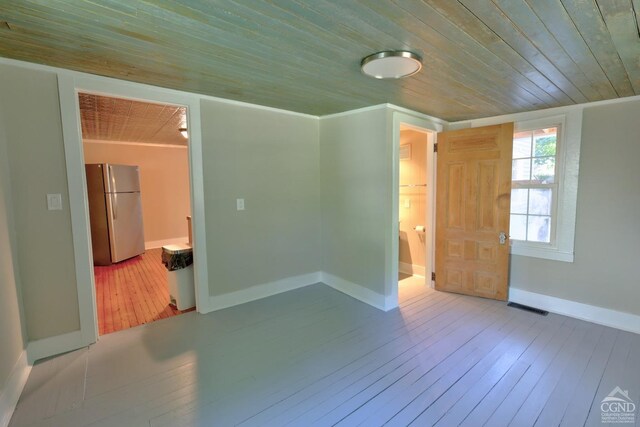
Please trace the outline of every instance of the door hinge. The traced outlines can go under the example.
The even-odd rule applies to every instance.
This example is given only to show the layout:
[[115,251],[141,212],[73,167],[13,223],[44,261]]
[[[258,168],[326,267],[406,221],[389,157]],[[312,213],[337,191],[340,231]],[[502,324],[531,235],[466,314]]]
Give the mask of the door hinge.
[[434,281],[436,280],[436,274],[437,273],[433,272],[431,274],[431,280]]
[[433,151],[436,152],[438,151],[438,144],[436,143],[434,143],[433,147]]

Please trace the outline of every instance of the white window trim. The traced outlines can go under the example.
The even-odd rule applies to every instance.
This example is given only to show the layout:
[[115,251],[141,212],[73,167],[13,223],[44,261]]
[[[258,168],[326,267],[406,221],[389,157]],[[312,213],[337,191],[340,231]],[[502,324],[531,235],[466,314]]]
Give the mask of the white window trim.
[[550,244],[513,240],[511,244],[511,254],[568,262],[574,262],[574,248],[578,179],[579,161],[582,121],[582,111],[573,110],[565,114],[515,121],[515,131],[536,129],[559,126],[559,146],[556,154],[557,172],[557,200],[555,204],[554,233]]
[[554,123],[561,123],[561,141],[557,161],[559,165],[557,207],[555,241],[553,245],[519,241],[513,241],[510,248],[510,254],[566,262],[574,262],[574,248],[576,217],[578,184],[579,163],[582,125],[582,116],[584,105],[577,105],[550,109],[477,119],[449,124],[448,130],[470,127],[478,127],[510,122],[514,122],[515,130],[533,127],[549,127]]

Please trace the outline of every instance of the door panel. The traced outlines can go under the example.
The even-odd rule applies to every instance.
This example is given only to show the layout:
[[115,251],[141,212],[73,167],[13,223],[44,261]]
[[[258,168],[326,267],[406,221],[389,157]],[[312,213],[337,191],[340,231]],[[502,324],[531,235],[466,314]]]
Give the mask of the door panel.
[[504,232],[508,238],[510,210],[512,145],[513,137],[513,123],[438,133],[436,216],[436,271],[435,289],[502,300],[506,300],[508,292],[509,241],[500,244],[500,233]]
[[103,266],[112,264],[110,251],[108,217],[107,202],[105,195],[103,175],[103,168],[101,164],[88,164],[86,167],[87,189],[87,198],[89,210],[92,249],[94,265],[101,265]]
[[118,262],[135,256],[144,252],[144,239],[141,202],[140,193],[116,193],[107,195],[107,199],[109,207],[110,235],[111,252],[112,262]]
[[105,169],[105,182],[107,187],[106,191],[111,193],[134,192],[140,192],[139,173],[139,167],[137,166],[119,165],[107,164]]

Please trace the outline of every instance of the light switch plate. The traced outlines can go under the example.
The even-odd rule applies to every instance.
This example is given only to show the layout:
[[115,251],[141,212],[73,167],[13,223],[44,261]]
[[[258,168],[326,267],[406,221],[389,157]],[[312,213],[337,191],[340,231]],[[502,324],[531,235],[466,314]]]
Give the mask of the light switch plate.
[[408,198],[404,200],[404,208],[410,208],[411,206],[411,199]]
[[47,194],[47,204],[48,210],[52,211],[53,210],[62,210],[62,203],[61,194]]
[[236,202],[237,211],[241,211],[245,210],[245,204],[244,199],[237,199]]

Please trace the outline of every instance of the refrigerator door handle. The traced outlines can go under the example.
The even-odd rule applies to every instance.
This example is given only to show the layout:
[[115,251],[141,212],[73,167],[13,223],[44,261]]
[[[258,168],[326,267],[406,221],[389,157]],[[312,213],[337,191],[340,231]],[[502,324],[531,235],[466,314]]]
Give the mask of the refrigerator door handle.
[[106,204],[107,212],[108,234],[109,238],[110,260],[113,264],[118,258],[118,248],[116,242],[116,236],[115,231],[116,223],[115,221],[117,216],[116,211],[116,207],[117,203],[116,198],[116,194],[106,194],[107,206]]
[[117,220],[118,208],[118,203],[117,198],[118,194],[116,193],[112,193],[113,199],[112,212],[113,220]]
[[109,172],[109,176],[111,183],[111,191],[109,192],[115,193],[117,192],[116,187],[116,183],[115,176],[113,172],[113,167],[112,165],[108,165]]

